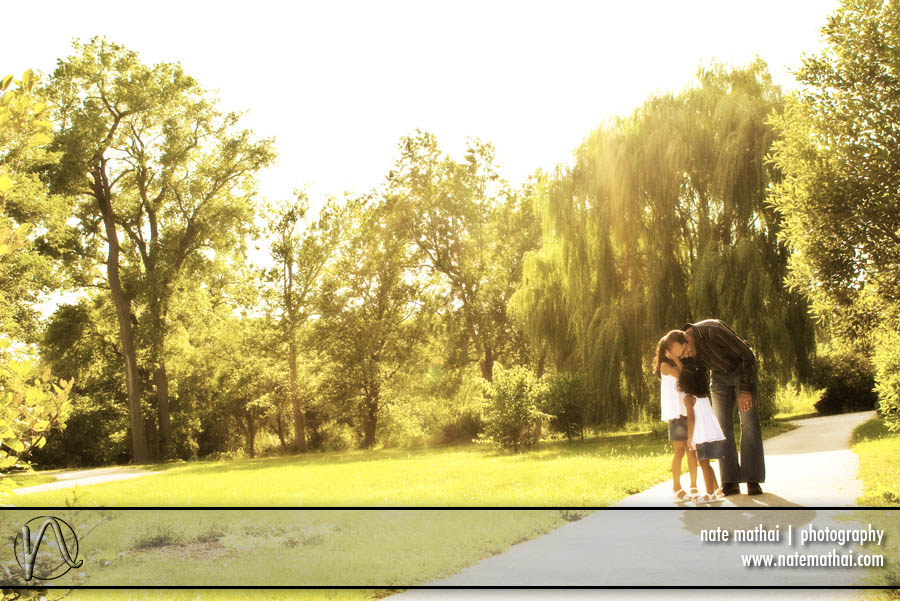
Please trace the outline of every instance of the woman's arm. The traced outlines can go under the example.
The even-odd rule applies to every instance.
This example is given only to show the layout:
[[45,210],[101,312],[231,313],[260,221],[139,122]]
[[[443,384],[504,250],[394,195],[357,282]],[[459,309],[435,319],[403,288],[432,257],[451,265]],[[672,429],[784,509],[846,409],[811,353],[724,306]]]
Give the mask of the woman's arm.
[[695,419],[693,407],[695,403],[695,397],[691,395],[685,395],[683,399],[687,415],[687,427],[688,431],[687,436],[687,446],[688,450],[694,450],[693,440],[693,436],[695,421]]

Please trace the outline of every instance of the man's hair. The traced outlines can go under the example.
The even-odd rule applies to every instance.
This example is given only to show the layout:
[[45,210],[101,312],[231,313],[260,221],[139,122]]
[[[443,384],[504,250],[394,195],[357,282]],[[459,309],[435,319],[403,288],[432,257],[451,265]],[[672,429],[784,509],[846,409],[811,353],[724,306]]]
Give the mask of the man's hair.
[[681,330],[671,330],[662,338],[661,342],[664,346],[668,350],[672,343],[687,344],[687,339],[685,333]]
[[700,363],[694,360],[687,359],[683,361],[682,370],[678,379],[678,386],[685,394],[689,394],[696,397],[709,397],[709,377],[708,370]]

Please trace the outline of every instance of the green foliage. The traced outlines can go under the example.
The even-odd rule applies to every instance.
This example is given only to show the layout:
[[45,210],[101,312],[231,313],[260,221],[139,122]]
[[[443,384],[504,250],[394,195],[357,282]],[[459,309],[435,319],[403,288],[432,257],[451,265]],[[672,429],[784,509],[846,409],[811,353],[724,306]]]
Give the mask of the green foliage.
[[777,412],[776,398],[778,389],[778,382],[776,377],[770,373],[764,373],[759,375],[758,388],[758,395],[756,401],[759,404],[757,410],[760,421],[767,421],[774,417]]
[[862,506],[900,506],[900,434],[890,431],[882,419],[874,418],[855,428],[851,440],[854,450],[859,457],[859,477],[862,481],[864,490],[863,495],[856,503]]
[[314,311],[324,269],[338,246],[342,234],[343,222],[342,209],[330,198],[314,220],[308,213],[310,203],[305,193],[298,192],[295,201],[269,207],[269,219],[268,232],[272,238],[271,253],[275,266],[263,272],[271,287],[267,290],[266,301],[269,319],[277,323],[279,335],[284,344],[277,348],[278,360],[286,360],[289,376],[287,396],[294,420],[295,448],[301,452],[307,449],[305,415],[313,385],[309,367],[313,362],[309,352],[303,353],[301,349],[313,347],[305,339],[313,329],[307,325]]
[[897,258],[900,251],[900,218],[896,193],[900,180],[900,165],[897,161],[896,124],[900,118],[900,57],[895,50],[900,42],[900,6],[895,2],[844,0],[823,29],[826,44],[823,52],[806,57],[796,76],[803,88],[788,99],[783,114],[772,120],[781,137],[773,146],[772,163],[785,174],[783,181],[773,186],[769,201],[784,216],[785,228],[782,236],[791,246],[789,283],[809,297],[814,312],[841,338],[865,338],[880,325],[899,330],[900,280],[897,276]]
[[815,409],[814,405],[821,400],[824,390],[811,385],[793,381],[778,387],[775,396],[775,403],[776,417],[794,417],[814,413]]
[[587,411],[590,398],[583,374],[575,373],[559,372],[549,378],[545,400],[541,408],[544,412],[555,417],[552,423],[557,430],[566,434],[568,439],[578,436],[584,439],[584,416]]
[[878,395],[878,409],[891,431],[896,432],[900,429],[900,334],[896,331],[881,331],[876,339],[876,347],[873,359],[875,370],[876,391]]
[[41,294],[61,287],[61,278],[51,258],[60,242],[58,237],[67,203],[49,197],[46,186],[40,179],[37,169],[54,161],[54,157],[45,150],[53,127],[49,120],[50,106],[36,87],[36,81],[30,69],[17,82],[10,75],[3,79],[4,85],[0,93],[0,330],[17,339],[33,342],[38,329],[38,313],[33,306],[42,300]]
[[874,409],[877,401],[875,390],[875,375],[872,363],[864,354],[854,349],[837,349],[817,357],[814,369],[814,385],[825,390],[822,397],[815,405],[816,410],[823,414],[833,414]]
[[68,396],[73,384],[73,380],[54,382],[48,369],[42,367],[22,350],[13,348],[6,339],[0,339],[0,469],[7,469],[26,459],[34,448],[39,448],[45,444],[48,432],[55,427],[64,427],[69,414],[71,405]]
[[424,367],[425,358],[420,353],[433,330],[433,304],[429,288],[430,278],[414,259],[408,242],[394,234],[383,203],[376,199],[362,198],[350,201],[344,219],[346,232],[335,258],[326,271],[318,301],[320,318],[315,325],[315,344],[329,360],[328,374],[324,377],[332,402],[343,409],[342,419],[358,425],[363,447],[374,447],[379,423],[384,417],[386,399],[390,399],[392,382],[402,374],[411,374]]
[[169,524],[161,524],[149,528],[133,537],[131,548],[136,550],[156,548],[177,545],[183,543],[185,539],[181,533]]
[[[70,261],[71,279],[83,285],[108,290],[115,306],[125,372],[135,458],[146,456],[148,449],[167,457],[175,452],[170,413],[170,311],[179,291],[230,258],[240,263],[245,241],[254,228],[256,173],[274,161],[273,140],[259,140],[241,124],[241,114],[219,111],[216,100],[177,64],[144,65],[135,52],[97,37],[87,43],[74,42],[74,55],[60,61],[45,92],[55,105],[57,129],[52,146],[60,160],[46,171],[53,191],[74,199],[75,206],[70,216],[77,220],[77,260]],[[143,431],[143,391],[153,386],[155,419],[150,421],[154,449],[149,449]],[[142,380],[141,370],[152,376],[150,383]],[[96,268],[106,264],[106,275]]]
[[418,131],[399,142],[400,156],[388,177],[387,207],[392,225],[398,235],[411,242],[417,251],[414,259],[439,276],[441,310],[448,346],[445,355],[448,367],[459,368],[476,361],[485,380],[491,381],[494,362],[500,360],[510,364],[522,361],[527,352],[521,335],[507,313],[507,305],[521,278],[523,253],[537,247],[540,229],[528,202],[527,192],[515,192],[496,173],[492,146],[475,139],[469,141],[463,162],[442,154],[434,135]]
[[585,417],[589,425],[614,426],[648,417],[656,389],[648,375],[654,347],[660,335],[689,321],[712,317],[722,318],[751,343],[762,364],[761,372],[783,379],[807,376],[814,338],[804,299],[783,286],[788,252],[777,236],[781,226],[779,216],[765,203],[767,186],[780,176],[764,160],[776,135],[766,118],[781,106],[781,90],[773,84],[764,63],[758,60],[743,68],[727,69],[719,65],[700,70],[696,84],[680,93],[652,97],[628,117],[616,119],[592,133],[576,152],[575,166],[539,178],[535,191],[535,207],[540,212],[542,236],[540,249],[525,256],[522,284],[510,302],[511,310],[524,328],[533,347],[546,350],[547,358],[560,371],[584,371],[590,399]]
[[[50,429],[65,426],[71,404],[68,397],[74,380],[55,382],[50,375],[50,371],[29,355],[28,349],[15,345],[4,335],[0,335],[0,469],[6,469],[26,460],[32,450],[44,446]],[[10,87],[14,80],[7,75],[0,85],[0,192],[0,276],[10,275],[8,269],[22,254],[15,252],[28,244],[25,235],[30,226],[26,223],[18,223],[7,216],[7,204],[14,193],[28,183],[28,177],[16,172],[21,169],[29,152],[49,141],[50,124],[43,118],[48,106],[34,95],[34,75],[29,69],[14,88]],[[28,286],[6,286],[7,277],[0,277],[4,282],[0,305],[5,315],[9,301],[5,292],[20,293],[31,290]],[[29,273],[14,269],[12,274],[27,281]],[[6,329],[5,318],[1,325]]]
[[489,401],[484,418],[484,431],[479,440],[506,449],[511,449],[516,452],[522,449],[531,447],[538,440],[534,429],[540,420],[552,417],[537,408],[543,404],[547,394],[547,384],[542,380],[538,380],[528,368],[519,365],[505,370],[501,365],[496,367],[493,382],[484,384]]

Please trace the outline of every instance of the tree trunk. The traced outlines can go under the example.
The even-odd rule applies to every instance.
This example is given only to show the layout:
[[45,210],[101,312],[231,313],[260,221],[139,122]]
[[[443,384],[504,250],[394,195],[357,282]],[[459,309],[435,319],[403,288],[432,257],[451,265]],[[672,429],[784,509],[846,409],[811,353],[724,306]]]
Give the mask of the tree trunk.
[[173,443],[171,433],[171,429],[169,409],[169,383],[164,359],[160,358],[154,376],[154,382],[157,394],[157,415],[159,427],[159,440],[160,454],[163,459],[170,459],[173,455]]
[[495,358],[491,347],[487,346],[484,350],[484,358],[479,362],[483,378],[488,382],[492,382],[492,371]]
[[250,458],[255,458],[255,443],[256,427],[255,420],[251,412],[247,412],[247,434],[248,450]]
[[98,188],[96,197],[104,220],[108,244],[107,274],[112,298],[116,311],[119,328],[119,335],[125,367],[126,384],[132,434],[132,459],[136,464],[147,463],[150,459],[145,432],[141,407],[141,391],[132,326],[130,304],[123,291],[119,274],[119,256],[120,248],[110,198],[104,191],[102,171],[98,168],[95,172],[95,178]]
[[364,435],[363,448],[372,448],[375,443],[375,437],[377,425],[377,416],[380,392],[378,385],[373,385],[370,390],[367,387],[365,398],[365,412]]
[[294,422],[294,447],[297,452],[307,452],[307,443],[305,437],[305,416],[302,410],[297,389],[297,347],[295,337],[295,328],[292,322],[290,329],[289,357],[288,357],[290,372],[290,390],[291,400]]
[[547,352],[546,346],[542,344],[538,362],[537,367],[536,376],[539,380],[543,376],[545,368],[545,363]]
[[276,415],[276,423],[277,433],[279,437],[282,452],[287,452],[287,447],[284,430],[284,422],[283,413],[281,409],[279,409]]

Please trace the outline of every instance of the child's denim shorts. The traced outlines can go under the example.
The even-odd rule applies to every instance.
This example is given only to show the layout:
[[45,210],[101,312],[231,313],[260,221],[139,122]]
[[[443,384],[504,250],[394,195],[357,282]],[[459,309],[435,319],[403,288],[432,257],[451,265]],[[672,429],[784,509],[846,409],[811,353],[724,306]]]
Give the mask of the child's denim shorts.
[[669,436],[670,441],[687,441],[687,416],[682,416],[672,420],[668,420]]

